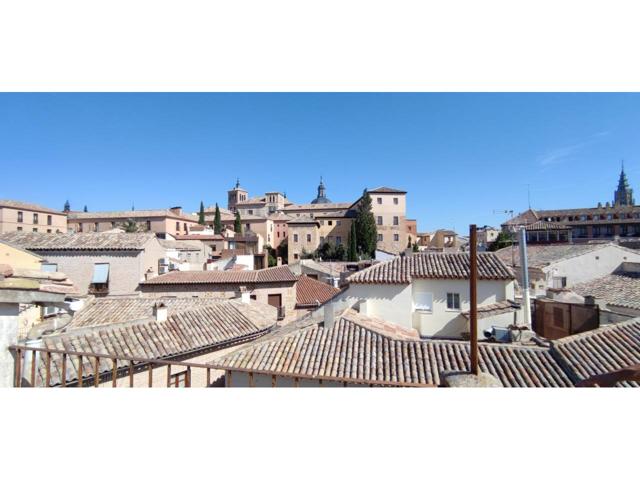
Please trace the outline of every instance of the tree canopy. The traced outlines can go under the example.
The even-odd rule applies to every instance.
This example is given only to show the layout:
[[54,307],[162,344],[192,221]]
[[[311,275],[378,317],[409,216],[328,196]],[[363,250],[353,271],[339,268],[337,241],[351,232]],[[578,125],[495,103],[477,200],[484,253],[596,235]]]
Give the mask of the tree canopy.
[[205,218],[204,205],[202,201],[200,203],[200,207],[198,219],[198,223],[201,225],[205,225]]
[[347,261],[358,261],[357,250],[357,241],[356,226],[354,222],[352,222],[348,242]]
[[356,240],[358,252],[369,258],[374,258],[377,242],[377,230],[375,218],[372,211],[372,200],[367,190],[365,188],[362,198],[357,207],[357,214],[355,220]]
[[234,229],[235,233],[240,234],[242,234],[242,226],[240,213],[237,210],[236,213],[234,223]]
[[505,247],[512,245],[513,241],[510,235],[506,232],[500,231],[495,241],[489,245],[488,250],[493,252]]
[[213,225],[215,234],[221,234],[223,230],[223,226],[222,226],[220,210],[217,203],[216,202],[215,209],[214,220]]

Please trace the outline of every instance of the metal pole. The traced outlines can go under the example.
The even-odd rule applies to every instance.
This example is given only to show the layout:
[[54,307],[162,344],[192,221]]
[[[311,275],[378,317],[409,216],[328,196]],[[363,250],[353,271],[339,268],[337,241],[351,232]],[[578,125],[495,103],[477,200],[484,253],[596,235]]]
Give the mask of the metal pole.
[[524,323],[526,327],[531,328],[531,321],[530,298],[529,286],[528,263],[526,243],[526,234],[525,227],[521,225],[519,232],[519,239],[521,278],[521,287],[523,294],[523,303]]
[[478,376],[478,337],[477,314],[477,229],[475,223],[470,226],[470,281],[469,285],[470,293],[470,353],[471,373]]

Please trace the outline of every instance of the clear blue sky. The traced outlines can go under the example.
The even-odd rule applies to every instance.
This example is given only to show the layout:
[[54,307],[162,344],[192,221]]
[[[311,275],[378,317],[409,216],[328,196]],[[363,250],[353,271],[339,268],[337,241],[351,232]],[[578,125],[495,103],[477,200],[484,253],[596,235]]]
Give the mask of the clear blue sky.
[[384,185],[408,190],[408,216],[418,220],[419,229],[454,228],[463,234],[470,223],[499,225],[507,217],[493,210],[526,210],[528,183],[534,209],[594,206],[612,200],[622,160],[640,199],[640,94],[262,94],[0,94],[0,156],[2,167],[0,197],[34,202],[61,209],[67,197],[75,210],[87,205],[90,210],[129,209],[133,201],[137,209],[183,206],[187,211],[196,211],[200,202],[226,204],[226,193],[238,177],[252,196],[271,190],[285,191],[293,202],[307,202],[315,197],[319,176],[323,176],[332,201],[352,201],[366,188]]

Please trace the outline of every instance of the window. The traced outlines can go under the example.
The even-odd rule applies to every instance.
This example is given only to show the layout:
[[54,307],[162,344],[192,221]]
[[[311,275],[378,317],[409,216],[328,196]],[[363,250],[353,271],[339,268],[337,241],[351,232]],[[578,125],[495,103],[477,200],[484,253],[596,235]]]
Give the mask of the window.
[[341,226],[341,220],[337,220],[336,223],[337,226]]
[[247,230],[251,230],[250,224],[248,223],[245,225],[246,229]]
[[146,222],[146,228],[149,232],[151,229],[151,222],[152,221],[148,220]]
[[33,232],[38,232],[38,228],[33,228]]
[[393,238],[395,242],[398,242],[399,240],[399,234],[394,234]]
[[176,222],[176,231],[179,232],[180,230],[180,222]]
[[394,216],[393,219],[393,225],[397,226],[398,224],[399,226],[399,218],[398,216]]
[[293,237],[293,241],[297,243],[298,241],[298,234],[294,234]]
[[22,231],[23,229],[23,227],[19,226],[17,227],[17,231]]
[[17,221],[18,223],[22,223],[23,221],[23,213],[22,211],[18,211],[17,214]]
[[82,233],[83,231],[83,225],[84,224],[80,223],[78,225],[78,232]]
[[329,226],[332,226],[333,225],[333,221],[331,220],[329,220],[328,223]]
[[460,294],[458,293],[447,293],[447,309],[450,310],[460,310]]
[[377,241],[380,242],[384,241],[383,240],[383,234],[381,234],[379,233],[377,237]]
[[306,237],[307,244],[308,243],[312,242],[311,241],[311,234],[307,234]]
[[35,213],[33,215],[33,224],[38,224],[38,215],[39,214]]
[[99,223],[97,222],[94,223],[94,228],[95,232],[98,232],[99,228]]
[[336,236],[336,245],[340,245],[342,243],[342,239],[341,236]]
[[249,209],[248,212],[249,215],[253,215],[253,210],[251,209]]
[[554,277],[553,280],[553,288],[559,289],[561,288],[565,288],[567,285],[567,278],[565,277]]
[[96,294],[104,293],[108,293],[109,267],[109,263],[95,263],[94,266],[94,270],[93,275],[89,289],[89,293]]
[[116,227],[116,222],[114,221],[111,222],[111,227],[114,228]]
[[52,233],[52,230],[51,229],[47,229],[47,233]]
[[294,254],[294,259],[297,259],[295,260],[299,259],[299,254],[295,253]]
[[433,294],[429,292],[418,292],[414,294],[414,309],[418,311],[432,312],[433,302]]
[[377,197],[377,204],[382,204],[382,197]]
[[48,215],[47,218],[47,225],[52,225],[52,215]]
[[378,216],[377,219],[377,225],[382,225],[383,223],[383,218],[382,216]]
[[394,205],[398,205],[399,201],[398,197],[394,197],[393,200]]

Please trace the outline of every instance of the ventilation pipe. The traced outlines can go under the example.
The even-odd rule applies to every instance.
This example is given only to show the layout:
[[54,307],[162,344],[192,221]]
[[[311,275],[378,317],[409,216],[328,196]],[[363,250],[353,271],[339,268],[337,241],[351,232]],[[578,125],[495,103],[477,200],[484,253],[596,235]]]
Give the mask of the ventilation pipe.
[[523,294],[523,305],[524,325],[531,330],[531,314],[529,286],[528,261],[526,243],[526,234],[525,227],[521,226],[519,230],[519,249],[520,257],[521,279],[521,286]]

